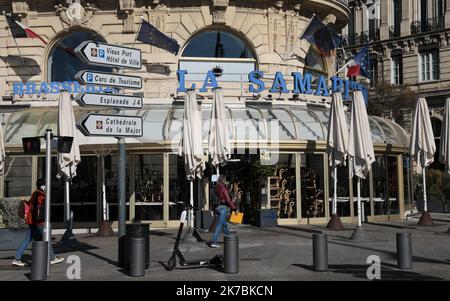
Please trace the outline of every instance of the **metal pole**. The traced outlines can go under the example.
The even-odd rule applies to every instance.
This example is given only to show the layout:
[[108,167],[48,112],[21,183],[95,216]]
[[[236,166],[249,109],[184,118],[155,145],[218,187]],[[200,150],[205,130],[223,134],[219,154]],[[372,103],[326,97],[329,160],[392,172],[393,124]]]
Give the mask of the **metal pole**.
[[424,206],[424,212],[427,212],[427,202],[426,185],[426,168],[423,164],[423,190]]
[[190,202],[191,208],[189,216],[189,227],[193,228],[191,227],[195,226],[193,224],[193,212],[194,200],[193,191],[194,187],[193,185],[193,181],[190,181]]
[[121,136],[118,140],[118,206],[119,204],[118,213],[118,226],[119,248],[119,264],[123,263],[123,251],[124,243],[126,232],[126,206],[125,202],[126,194],[126,185],[125,181],[126,173],[125,171],[126,167],[126,156],[125,139]]
[[322,233],[316,233],[318,234],[313,234],[313,267],[315,271],[327,271],[328,269],[328,252],[327,235]]
[[333,204],[332,213],[333,215],[337,214],[337,167],[335,163],[334,165],[334,191]]
[[413,267],[413,260],[411,240],[411,234],[409,233],[398,233],[396,234],[397,256],[397,260],[398,268],[401,269],[412,269]]
[[48,260],[47,261],[47,276],[49,273],[49,260],[51,260],[50,254],[51,248],[51,225],[50,221],[51,191],[51,148],[52,132],[49,128],[46,131],[46,182],[45,205],[45,235],[44,240],[48,242],[47,255]]
[[227,273],[238,273],[239,271],[239,240],[237,235],[225,235],[224,238],[224,272]]
[[358,176],[357,179],[357,202],[358,220],[358,227],[360,227],[362,226],[361,215],[361,201],[360,184],[361,180]]
[[106,195],[105,178],[105,166],[104,155],[101,155],[101,173],[102,179],[101,177],[102,183],[102,197],[103,221],[109,220],[108,219],[107,212]]
[[48,252],[49,246],[48,242],[44,241],[32,241],[32,252],[31,275],[31,280],[35,281],[38,280],[46,280],[48,274],[47,270],[48,264]]
[[129,275],[133,277],[141,277],[145,275],[146,257],[146,237],[130,237],[128,241],[129,245],[129,263],[130,261]]
[[64,177],[65,185],[65,193],[64,197],[65,205],[65,218],[66,226],[67,230],[71,230],[70,226],[71,220],[70,215],[71,217],[70,210],[70,186],[69,179],[68,177]]

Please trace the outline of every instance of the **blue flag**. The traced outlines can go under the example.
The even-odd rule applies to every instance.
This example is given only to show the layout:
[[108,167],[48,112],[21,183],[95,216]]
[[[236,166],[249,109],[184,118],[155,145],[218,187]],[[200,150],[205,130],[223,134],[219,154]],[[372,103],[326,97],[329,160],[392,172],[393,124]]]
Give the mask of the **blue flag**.
[[180,46],[176,40],[168,36],[163,33],[142,18],[141,26],[137,38],[137,40],[143,43],[151,45],[160,48],[177,55],[179,50]]
[[314,15],[308,26],[305,30],[300,39],[305,39],[323,55],[331,55],[335,49],[341,46],[344,40],[334,31],[315,16]]

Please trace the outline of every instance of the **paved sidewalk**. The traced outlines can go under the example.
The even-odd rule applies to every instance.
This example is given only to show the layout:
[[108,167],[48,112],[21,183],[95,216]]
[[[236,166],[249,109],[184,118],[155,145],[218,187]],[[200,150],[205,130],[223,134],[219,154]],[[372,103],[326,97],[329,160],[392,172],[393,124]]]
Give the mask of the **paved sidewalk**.
[[[77,239],[84,244],[77,249],[58,254],[62,256],[76,255],[81,258],[81,280],[88,280],[218,280],[313,280],[317,281],[336,280],[358,281],[367,280],[366,271],[369,266],[366,262],[368,255],[379,255],[382,264],[381,273],[382,280],[450,280],[450,234],[446,233],[450,225],[450,214],[433,214],[436,226],[428,227],[417,226],[418,217],[407,221],[397,222],[367,223],[363,226],[372,241],[356,243],[349,240],[355,225],[346,225],[346,231],[336,232],[327,230],[322,226],[282,226],[274,228],[260,228],[248,226],[240,226],[238,232],[240,243],[240,274],[227,274],[211,269],[199,269],[167,271],[164,266],[171,254],[176,235],[176,230],[151,230],[150,241],[151,263],[145,277],[135,278],[127,276],[116,266],[117,254],[117,237],[100,238],[85,234],[78,234]],[[329,264],[329,272],[316,272],[312,270],[312,234],[322,232],[328,234]],[[411,232],[415,267],[411,270],[400,270],[396,268],[396,232]],[[16,268],[10,265],[15,252],[0,252],[0,280],[28,280],[27,276],[30,272],[30,267]],[[223,248],[213,250],[203,243],[183,244],[181,248],[187,260],[206,259],[223,252]],[[67,280],[66,273],[69,264],[63,263],[53,266],[48,280]],[[209,239],[212,234],[202,233],[203,239]]]

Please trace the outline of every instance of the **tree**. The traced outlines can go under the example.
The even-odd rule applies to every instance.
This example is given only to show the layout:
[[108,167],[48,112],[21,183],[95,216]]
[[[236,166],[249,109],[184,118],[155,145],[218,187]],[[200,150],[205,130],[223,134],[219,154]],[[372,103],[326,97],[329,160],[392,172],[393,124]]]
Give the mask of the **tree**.
[[404,85],[394,86],[385,82],[375,85],[370,95],[368,107],[368,112],[370,115],[383,116],[383,113],[391,112],[395,122],[404,128],[408,126],[411,120],[411,115],[405,116],[404,112],[413,110],[416,102],[416,96],[410,88]]

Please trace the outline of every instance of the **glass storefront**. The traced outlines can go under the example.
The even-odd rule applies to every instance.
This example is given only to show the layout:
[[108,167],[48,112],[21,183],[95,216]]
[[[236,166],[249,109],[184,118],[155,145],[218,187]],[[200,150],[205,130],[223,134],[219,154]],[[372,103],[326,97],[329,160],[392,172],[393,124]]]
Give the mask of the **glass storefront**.
[[387,204],[388,210],[388,214],[391,215],[400,214],[399,198],[398,175],[398,164],[397,157],[387,156],[388,181],[388,200]]
[[135,220],[163,220],[164,183],[163,174],[164,169],[163,160],[163,154],[151,155],[137,154],[139,155],[134,155],[134,159],[135,207]]
[[375,161],[372,166],[373,174],[374,206],[374,215],[388,215],[388,206],[386,201],[387,191],[387,180],[388,178],[386,166],[386,159],[384,155],[377,155]]
[[[73,213],[73,218],[74,222],[85,222],[96,223],[97,219],[97,193],[98,189],[97,176],[97,156],[82,156],[81,161],[77,167],[77,175],[70,180],[70,209]],[[64,178],[57,178],[59,168],[57,162],[57,158],[53,156],[51,167],[52,176],[51,183],[51,217],[53,222],[64,222]],[[45,167],[46,161],[46,157],[39,157],[37,167],[37,178],[45,178],[46,174]]]
[[324,182],[325,178],[324,173],[324,154],[301,154],[301,194],[302,218],[317,218],[326,216],[325,199]]
[[[367,221],[367,217],[372,215],[371,212],[370,189],[369,175],[367,175],[366,179],[361,179],[360,183],[361,205],[361,210],[363,215],[362,218],[362,222]],[[357,180],[355,176],[352,181],[353,185],[353,216],[356,217],[358,216],[357,203],[358,199],[357,190]]]
[[4,197],[29,197],[32,191],[35,187],[35,185],[31,183],[32,175],[32,157],[11,157],[7,156],[6,158],[4,170]]
[[184,159],[176,154],[171,154],[169,157],[169,220],[179,220],[183,209],[181,202],[185,203],[189,202],[189,189],[190,191],[189,183],[186,178],[185,168],[184,163]]
[[[374,215],[391,215],[400,214],[399,194],[398,167],[398,161],[396,156],[389,156],[381,155],[376,157],[376,161],[373,165],[373,176],[374,198]],[[408,177],[403,179],[406,188]]]
[[[349,185],[349,169],[348,164],[345,166],[341,166],[343,165],[337,167],[337,214],[342,217],[347,217],[351,216],[350,206],[350,202],[349,200],[350,196]],[[334,188],[333,167],[328,167],[330,168],[329,177],[329,200],[330,216],[332,212],[332,203],[334,195]]]
[[[271,174],[267,176],[267,182],[265,192],[269,193],[267,196],[268,204],[270,201],[270,209],[276,209],[277,217],[282,219],[293,218],[297,218],[297,201],[296,168],[296,158],[295,154],[289,154],[271,153],[271,160],[272,162],[276,161],[276,164],[271,166],[265,166]],[[261,209],[265,209],[269,207],[263,208],[263,205]]]
[[[244,223],[253,223],[258,210],[275,209],[279,224],[314,223],[325,223],[331,212],[334,182],[326,153],[328,110],[325,105],[283,105],[275,108],[267,105],[229,103],[226,108],[233,153],[231,160],[219,170],[227,176],[231,196],[240,211],[244,212]],[[153,221],[156,227],[174,226],[179,219],[183,202],[189,202],[189,183],[186,178],[184,159],[176,154],[182,125],[183,107],[178,104],[148,104],[139,112],[144,118],[145,136],[139,139],[127,138],[126,183],[126,220]],[[405,153],[407,142],[406,134],[396,125],[386,120],[370,116],[370,123],[376,154],[376,160],[367,179],[362,180],[361,193],[365,216],[371,218],[403,213],[403,199],[407,201],[410,194],[406,193],[410,170],[406,168],[405,159],[398,160]],[[118,215],[116,140],[103,138],[83,137],[82,163],[78,167],[78,175],[73,179],[71,189],[71,206],[76,224],[80,222],[99,223],[102,215],[101,172],[97,167],[100,157],[94,153],[96,145],[103,143],[113,151],[105,157],[105,178],[107,207],[110,221],[117,221]],[[43,129],[56,127],[57,109],[38,108],[12,113],[5,126],[5,141],[8,153],[3,184],[3,197],[29,196],[37,178],[45,176],[43,155],[26,157],[15,153],[20,146],[22,137],[35,135]],[[349,164],[337,168],[338,215],[344,217],[356,217],[356,180],[349,179]],[[203,179],[194,181],[194,203],[197,208],[213,210],[216,204],[214,176],[217,170],[208,164]],[[64,182],[54,177],[52,181],[52,217],[58,222],[64,222]],[[202,107],[204,145],[207,144],[211,107],[206,102]],[[57,175],[56,155],[52,164],[52,174]],[[386,143],[391,143],[395,147],[392,152],[386,147]],[[76,110],[77,117],[86,111]]]
[[[117,155],[109,155],[104,157],[105,163],[105,179],[106,199],[108,208],[109,218],[110,221],[118,221],[118,192],[117,185],[118,181],[117,174],[117,163],[118,159]],[[130,157],[128,154],[126,161],[126,201],[127,199],[126,208],[126,219],[129,220],[130,218],[130,206],[128,201],[130,198],[130,161]]]

